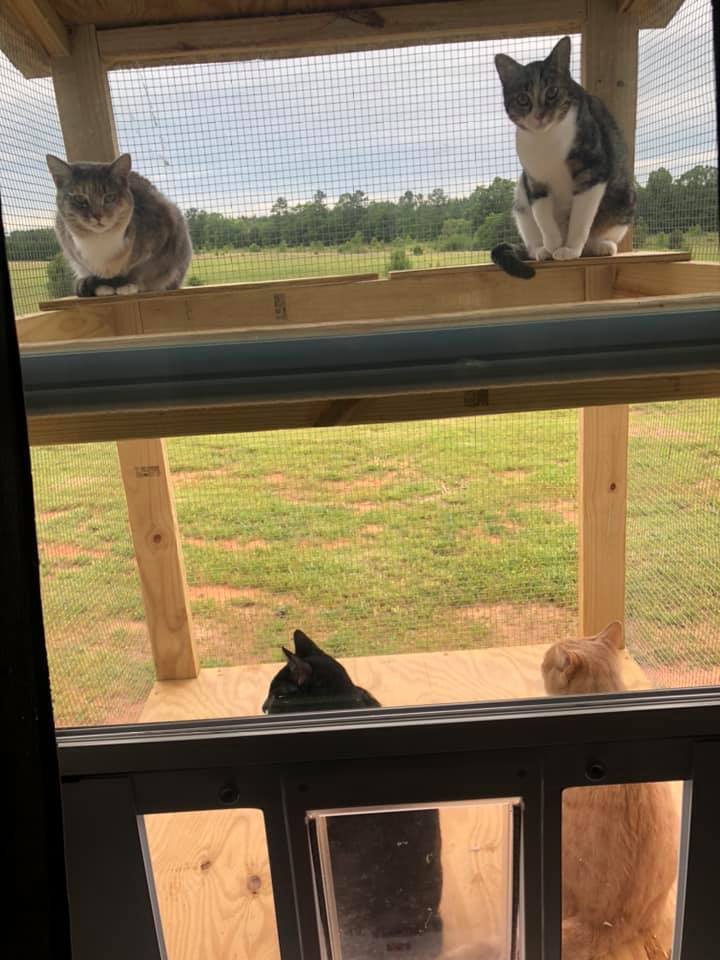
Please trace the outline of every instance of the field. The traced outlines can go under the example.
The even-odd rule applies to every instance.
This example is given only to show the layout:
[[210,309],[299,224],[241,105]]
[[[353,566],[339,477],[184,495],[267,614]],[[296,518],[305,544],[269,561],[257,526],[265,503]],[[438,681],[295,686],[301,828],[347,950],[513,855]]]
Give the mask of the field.
[[[387,274],[395,247],[387,245],[369,245],[353,251],[342,252],[334,247],[245,250],[220,250],[195,255],[186,279],[190,285],[262,281],[287,278],[373,272],[383,276]],[[50,298],[47,281],[47,266],[46,262],[14,261],[10,263],[16,314],[21,315],[35,311],[39,302]],[[408,267],[425,268],[484,262],[489,261],[489,252],[475,250],[448,252],[436,250],[432,245],[410,241],[404,248]],[[695,260],[720,260],[718,236],[710,234],[686,234],[683,248],[689,250]],[[644,249],[667,249],[667,235],[649,235],[644,244]]]
[[[339,655],[442,650],[544,641],[575,632],[577,622],[576,412],[564,411],[477,419],[168,440],[197,640],[204,667],[280,660],[280,648],[298,625]],[[114,445],[35,448],[33,454],[45,616],[57,720],[61,725],[133,720],[149,691],[154,675]],[[720,600],[717,589],[720,566],[720,400],[634,407],[632,412],[628,550],[628,627],[630,648],[659,683],[703,683],[720,678]]]

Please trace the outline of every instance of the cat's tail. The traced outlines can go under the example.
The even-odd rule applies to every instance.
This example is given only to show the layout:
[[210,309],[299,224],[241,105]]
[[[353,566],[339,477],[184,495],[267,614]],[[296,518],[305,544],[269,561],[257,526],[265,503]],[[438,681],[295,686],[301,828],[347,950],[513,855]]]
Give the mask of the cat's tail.
[[523,279],[532,279],[535,275],[535,270],[530,264],[526,262],[528,255],[524,247],[503,242],[494,247],[491,252],[491,259],[500,268],[512,276]]

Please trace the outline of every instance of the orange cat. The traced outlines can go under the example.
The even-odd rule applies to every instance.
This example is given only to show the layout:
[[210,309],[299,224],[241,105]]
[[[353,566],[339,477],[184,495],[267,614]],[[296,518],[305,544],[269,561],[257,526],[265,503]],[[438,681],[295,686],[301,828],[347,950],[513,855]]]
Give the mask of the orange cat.
[[[678,830],[677,809],[668,783],[644,783],[574,788],[563,792],[562,898],[563,902],[563,960],[600,960],[631,941],[653,937],[661,926],[669,893],[676,875]],[[549,649],[541,666],[547,693],[553,696],[624,691],[618,652],[622,644],[622,626],[614,621],[595,637],[558,642]]]

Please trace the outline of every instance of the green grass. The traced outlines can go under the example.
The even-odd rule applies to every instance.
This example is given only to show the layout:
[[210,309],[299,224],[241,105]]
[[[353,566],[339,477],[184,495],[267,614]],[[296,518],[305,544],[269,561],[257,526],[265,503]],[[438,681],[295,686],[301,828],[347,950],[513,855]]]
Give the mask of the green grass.
[[[577,588],[576,461],[576,412],[563,411],[447,421],[168,440],[197,638],[204,667],[279,660],[279,648],[299,625],[338,655],[453,649],[547,640],[575,629]],[[114,445],[35,448],[33,455],[46,626],[57,717],[61,724],[134,720],[153,680],[139,587]],[[720,664],[720,644],[704,642],[720,615],[717,585],[720,569],[720,401],[637,406],[632,413],[628,556],[628,620],[638,640],[632,651],[648,666],[695,662],[704,667]]]

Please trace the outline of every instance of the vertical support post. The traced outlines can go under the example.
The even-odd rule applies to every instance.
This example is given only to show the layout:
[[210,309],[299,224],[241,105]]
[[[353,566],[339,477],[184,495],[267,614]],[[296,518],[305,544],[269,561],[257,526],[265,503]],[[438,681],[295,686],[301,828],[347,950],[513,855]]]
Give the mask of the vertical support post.
[[161,439],[140,439],[118,442],[118,452],[127,501],[136,559],[141,582],[147,623],[154,659],[156,675],[159,680],[185,678],[197,676],[199,668],[196,650],[192,638],[192,626],[183,559],[165,445]]
[[581,633],[586,636],[597,633],[611,620],[624,620],[628,425],[629,407],[625,405],[583,408],[580,412],[579,444],[580,522],[580,545],[579,592]]
[[[639,26],[636,18],[619,10],[616,0],[592,0],[587,6],[587,16],[582,35],[582,84],[588,92],[602,99],[614,117],[624,135],[628,150],[628,164],[631,176],[634,172],[638,72],[638,46]],[[632,228],[630,228],[619,247],[622,252],[632,250]]]
[[[192,621],[185,579],[185,572],[164,439],[121,441],[117,445],[137,563],[142,587],[148,628],[158,679],[182,679],[198,676],[199,664],[192,633]],[[106,72],[100,58],[94,25],[78,26],[71,35],[71,55],[52,59],[52,73],[59,115],[68,159],[108,162],[119,153]],[[140,332],[138,312],[134,303],[118,304],[129,333]]]
[[[625,620],[625,550],[627,497],[628,405],[584,408],[580,412],[579,439],[580,553],[578,578],[581,634],[595,634],[613,619]],[[594,0],[589,5],[582,38],[582,82],[585,89],[603,99],[623,131],[628,147],[628,165],[634,171],[638,62],[638,23],[635,18],[620,11],[615,0]],[[612,294],[614,271],[589,271],[586,294],[588,300],[609,298]],[[630,250],[633,244],[630,229],[619,249]]]

